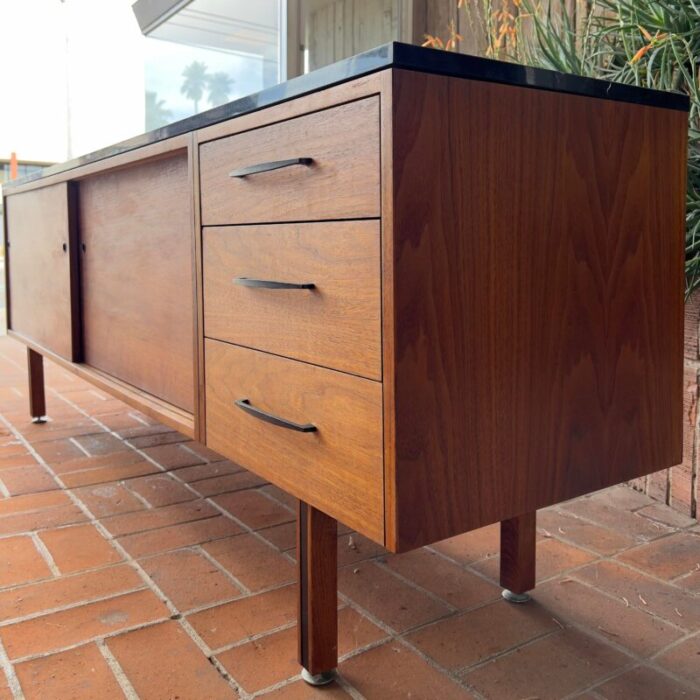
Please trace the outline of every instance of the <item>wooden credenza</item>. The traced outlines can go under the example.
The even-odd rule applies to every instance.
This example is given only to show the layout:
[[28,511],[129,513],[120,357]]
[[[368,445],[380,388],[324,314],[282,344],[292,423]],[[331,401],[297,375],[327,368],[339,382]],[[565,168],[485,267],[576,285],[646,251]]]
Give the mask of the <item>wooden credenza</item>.
[[10,334],[28,345],[32,416],[45,414],[42,357],[47,357],[276,484],[298,498],[300,660],[310,681],[323,682],[336,664],[336,519],[394,551],[404,551],[498,521],[502,522],[501,578],[508,598],[519,602],[534,585],[535,510],[681,462],[684,227],[687,98],[394,43],[46,172],[41,178],[5,187]]

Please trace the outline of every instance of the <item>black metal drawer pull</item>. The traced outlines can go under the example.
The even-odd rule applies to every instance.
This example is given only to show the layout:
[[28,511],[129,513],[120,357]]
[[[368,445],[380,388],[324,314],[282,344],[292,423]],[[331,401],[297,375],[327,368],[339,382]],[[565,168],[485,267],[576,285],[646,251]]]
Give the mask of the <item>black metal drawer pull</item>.
[[274,425],[299,432],[309,433],[317,431],[317,427],[312,424],[300,424],[286,420],[264,411],[251,405],[249,399],[240,399],[235,401],[235,405],[247,413],[259,419]]
[[242,277],[238,277],[233,280],[234,284],[235,284],[247,287],[271,289],[315,289],[315,283],[293,283],[256,279]]
[[271,171],[288,167],[299,165],[310,166],[313,162],[313,158],[307,157],[298,157],[284,160],[261,163],[234,170],[229,173],[229,177],[243,178],[250,175]]

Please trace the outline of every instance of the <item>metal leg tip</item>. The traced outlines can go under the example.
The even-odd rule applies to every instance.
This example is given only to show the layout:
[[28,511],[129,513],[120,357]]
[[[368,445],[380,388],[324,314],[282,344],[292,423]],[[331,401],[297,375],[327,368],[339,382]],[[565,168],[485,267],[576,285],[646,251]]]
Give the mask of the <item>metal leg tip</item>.
[[335,670],[324,672],[317,674],[311,674],[306,668],[302,667],[301,676],[306,683],[313,686],[321,686],[326,685],[334,681],[336,676]]
[[526,593],[516,593],[511,591],[507,589],[503,589],[502,593],[502,597],[507,601],[511,603],[521,604],[529,602],[531,599],[530,595]]
[[43,424],[47,422],[47,416],[40,416],[36,417],[32,417],[32,423],[37,424]]

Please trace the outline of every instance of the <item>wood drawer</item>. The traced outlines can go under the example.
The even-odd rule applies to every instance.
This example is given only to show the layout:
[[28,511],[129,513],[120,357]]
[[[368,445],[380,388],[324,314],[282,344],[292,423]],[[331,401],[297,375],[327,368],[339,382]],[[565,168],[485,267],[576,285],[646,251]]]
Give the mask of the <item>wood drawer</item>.
[[[200,148],[201,201],[202,223],[208,225],[378,217],[380,213],[379,138],[379,97],[368,98],[203,144]],[[312,158],[311,165],[296,165],[239,177],[230,177],[231,172],[259,164],[283,161],[296,158]]]
[[[384,541],[382,387],[380,383],[213,340],[207,339],[205,343],[206,382],[207,446],[222,454],[380,543]],[[252,406],[298,424],[314,424],[317,432],[300,432],[268,423],[240,408],[235,402],[246,398]]]
[[[204,299],[205,335],[375,379],[381,379],[380,244],[379,220],[206,228],[204,232]],[[251,286],[260,282],[314,284],[313,289],[286,289]]]

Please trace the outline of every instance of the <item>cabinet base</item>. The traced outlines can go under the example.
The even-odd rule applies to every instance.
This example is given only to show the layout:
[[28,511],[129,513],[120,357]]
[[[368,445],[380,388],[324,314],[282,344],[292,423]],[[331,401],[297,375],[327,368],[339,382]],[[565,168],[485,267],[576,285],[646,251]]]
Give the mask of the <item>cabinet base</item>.
[[526,593],[516,593],[511,591],[507,589],[503,589],[501,594],[503,598],[507,601],[511,603],[520,604],[528,603],[531,599],[530,595]]
[[32,422],[38,424],[46,422],[46,410],[45,389],[43,359],[42,355],[27,347],[28,378],[29,404],[30,414],[32,417]]
[[302,667],[301,676],[306,683],[313,686],[324,686],[334,681],[336,677],[336,672],[335,670],[324,672],[317,674],[311,674],[307,669]]
[[298,595],[298,660],[302,670],[302,678],[308,685],[319,686],[329,684],[335,679],[335,670],[338,664],[337,643],[337,521],[306,503],[299,500],[297,515],[297,560],[299,580]]

